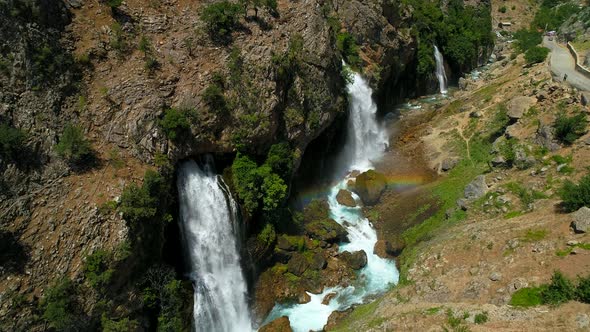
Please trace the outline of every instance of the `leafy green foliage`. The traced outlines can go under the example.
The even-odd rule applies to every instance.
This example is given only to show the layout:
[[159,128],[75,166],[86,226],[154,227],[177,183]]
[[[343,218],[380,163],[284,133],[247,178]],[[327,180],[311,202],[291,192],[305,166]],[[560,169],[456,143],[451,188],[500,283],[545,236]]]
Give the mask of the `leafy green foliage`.
[[580,180],[578,184],[575,184],[569,180],[565,181],[560,191],[560,195],[562,200],[562,205],[565,210],[569,212],[575,211],[584,206],[590,206],[590,174],[587,174]]
[[270,223],[266,223],[264,227],[261,232],[257,235],[257,239],[268,247],[269,246],[275,241],[276,237],[276,232],[274,226]]
[[516,39],[516,44],[520,52],[525,52],[530,49],[538,45],[542,42],[542,34],[535,29],[519,29],[514,35],[515,41]]
[[590,275],[589,275],[585,277],[579,277],[577,286],[576,287],[576,298],[581,302],[586,303],[590,303]]
[[117,8],[122,4],[123,0],[106,0],[104,1],[110,8],[114,9]]
[[212,83],[204,90],[203,95],[203,99],[209,107],[211,111],[217,114],[225,114],[227,111],[227,102],[224,95],[223,87],[216,83]]
[[502,6],[497,10],[502,13],[506,13],[507,9],[507,8],[506,6]]
[[189,114],[189,110],[183,110],[172,108],[165,111],[164,116],[160,121],[160,125],[166,134],[171,140],[175,140],[180,139],[181,135],[186,133],[190,131]]
[[559,271],[555,271],[551,278],[551,282],[541,293],[542,298],[544,303],[556,305],[569,301],[575,298],[575,288],[573,283],[568,279]]
[[68,123],[65,127],[63,132],[56,147],[57,153],[62,157],[72,163],[78,163],[92,156],[93,153],[90,142],[85,138],[81,129],[74,125]]
[[544,62],[549,52],[549,49],[544,47],[534,46],[526,51],[525,54],[525,59],[528,64],[539,63]]
[[546,29],[547,31],[556,30],[571,16],[580,11],[578,5],[561,0],[544,0],[542,3],[531,24],[531,29]]
[[219,40],[223,40],[228,38],[233,30],[238,24],[239,15],[244,12],[244,8],[240,5],[226,1],[221,1],[208,5],[203,11],[200,18],[206,23],[209,34],[214,39]]
[[136,330],[139,326],[138,322],[135,320],[131,320],[127,317],[118,320],[114,320],[109,318],[103,313],[101,320],[102,332],[123,332],[132,331]]
[[41,303],[41,306],[43,310],[43,318],[48,322],[50,327],[59,331],[64,330],[73,326],[76,319],[75,310],[76,312],[76,288],[70,279],[65,278],[59,281],[52,287],[48,289],[44,298]]
[[555,129],[555,133],[556,137],[562,142],[566,144],[571,144],[580,137],[585,134],[588,121],[585,114],[579,113],[573,116],[569,117],[562,112],[557,118],[553,125]]
[[482,312],[484,313],[479,313],[474,316],[474,323],[477,324],[485,324],[488,320],[488,316],[487,312]]
[[269,216],[282,206],[287,195],[288,188],[285,179],[291,175],[292,165],[291,151],[286,143],[280,143],[272,146],[267,155],[267,158],[264,164],[260,166],[254,161],[247,156],[240,153],[236,156],[232,165],[232,174],[233,180],[238,196],[242,201],[247,211],[254,213],[261,207],[264,213]]
[[354,38],[350,33],[346,32],[339,32],[336,37],[336,45],[342,56],[347,64],[354,68],[358,68],[362,63],[362,62],[358,54],[358,47]]
[[272,56],[272,61],[275,68],[275,79],[279,82],[287,84],[291,83],[291,82],[300,68],[302,55],[304,46],[303,37],[299,34],[294,34],[290,39],[288,48],[285,54]]
[[513,294],[509,303],[510,305],[518,307],[529,307],[541,305],[543,303],[543,299],[541,295],[542,291],[543,291],[544,287],[525,287],[527,288],[522,288],[518,290]]
[[90,286],[97,289],[101,289],[107,285],[110,281],[114,270],[109,267],[111,259],[110,255],[106,250],[99,249],[92,254],[86,257],[86,260],[84,266],[84,275]]
[[24,141],[26,138],[26,134],[19,129],[12,127],[4,123],[0,125],[0,157],[5,158],[16,159],[17,157],[22,151]]
[[138,186],[135,184],[128,185],[123,191],[119,208],[126,220],[132,225],[144,220],[149,220],[156,216],[161,202],[166,200],[169,190],[168,184],[166,180],[163,176],[152,170],[148,170],[145,174],[142,186]]

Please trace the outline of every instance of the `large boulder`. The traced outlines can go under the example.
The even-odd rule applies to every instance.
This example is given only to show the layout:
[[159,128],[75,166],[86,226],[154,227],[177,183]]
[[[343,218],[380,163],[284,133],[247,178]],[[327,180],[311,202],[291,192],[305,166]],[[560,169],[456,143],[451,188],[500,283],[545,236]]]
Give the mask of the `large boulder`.
[[281,317],[276,319],[259,329],[259,332],[292,332],[293,330],[291,329],[290,322],[289,318],[287,316],[283,316]]
[[387,184],[385,175],[384,175],[373,170],[369,170],[357,176],[355,186],[355,192],[358,194],[365,205],[373,205],[379,202],[380,197],[385,190]]
[[351,269],[358,270],[366,266],[367,262],[367,255],[365,251],[364,250],[360,250],[352,253],[347,251],[342,252],[339,256]]
[[511,100],[510,101],[507,106],[508,109],[507,114],[510,119],[514,120],[518,120],[522,118],[527,110],[533,105],[535,104],[536,100],[535,98],[522,96],[521,97],[517,97]]
[[326,201],[320,200],[313,200],[304,210],[303,216],[304,218],[304,230],[305,234],[314,239],[330,243],[335,243],[345,241],[347,236],[346,229],[329,217],[329,207]]
[[378,240],[374,247],[374,254],[382,258],[389,258],[399,256],[405,247],[405,243],[401,237],[396,237],[393,242],[386,240]]
[[299,253],[294,253],[291,258],[288,262],[287,268],[289,272],[297,276],[302,276],[307,269],[310,268],[310,263],[307,258],[303,255]]
[[572,218],[572,222],[571,225],[573,229],[576,233],[586,233],[590,231],[590,208],[586,207],[583,207],[571,214]]
[[343,189],[340,189],[336,197],[337,202],[342,205],[350,207],[355,207],[356,203],[352,195],[352,193],[347,190]]
[[469,200],[474,200],[483,197],[487,193],[488,187],[484,175],[479,175],[470,183],[466,187],[464,191],[465,198]]

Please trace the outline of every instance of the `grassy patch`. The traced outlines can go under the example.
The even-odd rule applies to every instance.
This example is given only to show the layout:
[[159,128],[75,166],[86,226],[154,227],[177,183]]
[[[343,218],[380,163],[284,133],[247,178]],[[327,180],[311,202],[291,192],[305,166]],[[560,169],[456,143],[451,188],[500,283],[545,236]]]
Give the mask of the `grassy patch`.
[[590,250],[590,243],[579,243],[574,246],[570,246],[562,250],[556,250],[556,255],[560,257],[564,257],[569,255],[574,249],[575,248],[580,248],[586,250]]
[[[382,299],[380,299],[373,302],[355,307],[353,311],[336,326],[332,331],[337,332],[354,331],[350,328],[354,322],[365,322],[369,321],[371,325],[375,326],[380,325],[383,321],[383,319],[378,317],[372,317]],[[375,323],[380,322],[377,324]]]
[[504,216],[505,219],[511,219],[517,217],[518,217],[524,214],[524,212],[520,211],[511,211],[507,213]]
[[529,287],[523,288],[518,290],[513,294],[509,304],[513,306],[526,308],[540,305],[543,303],[541,294],[544,288],[540,287]]
[[542,240],[546,238],[548,232],[544,229],[532,230],[532,229],[527,231],[527,233],[520,239],[524,242],[537,242]]

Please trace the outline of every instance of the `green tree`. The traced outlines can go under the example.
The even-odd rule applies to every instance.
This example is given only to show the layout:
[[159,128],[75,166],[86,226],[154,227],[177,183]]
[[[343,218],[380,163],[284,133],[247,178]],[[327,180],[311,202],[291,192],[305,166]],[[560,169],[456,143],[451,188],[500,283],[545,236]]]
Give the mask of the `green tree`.
[[232,31],[238,24],[239,15],[245,10],[241,5],[229,2],[230,1],[221,1],[208,5],[203,11],[200,18],[205,22],[209,33],[213,39],[222,40],[227,39],[230,35]]
[[86,257],[86,260],[84,266],[84,273],[85,277],[88,282],[92,287],[97,289],[101,289],[107,285],[110,281],[114,270],[109,267],[110,262],[111,258],[109,253],[105,250],[99,249],[92,254]]
[[78,163],[87,158],[91,157],[93,153],[90,142],[85,138],[81,129],[74,125],[68,123],[65,127],[63,132],[56,147],[56,150],[59,155],[70,162],[74,163]]
[[526,51],[525,54],[525,59],[528,64],[539,63],[544,62],[549,52],[549,49],[544,47],[534,46]]
[[41,302],[41,305],[43,309],[43,318],[48,322],[50,327],[60,331],[71,329],[76,320],[75,310],[76,312],[76,290],[74,285],[70,279],[65,278],[60,280],[52,287],[48,289],[44,298]]
[[240,199],[242,200],[247,211],[252,212],[256,211],[258,207],[258,201],[260,197],[260,184],[258,179],[257,168],[258,167],[255,161],[251,160],[248,156],[238,153],[232,165],[232,169],[233,181],[236,187],[236,191]]
[[5,158],[9,158],[16,159],[19,154],[22,153],[23,144],[26,138],[26,134],[22,131],[16,128],[11,127],[7,124],[0,124],[0,157]]
[[173,140],[179,139],[182,134],[186,134],[190,131],[189,114],[188,110],[181,110],[172,108],[165,111],[164,116],[159,122],[167,137]]

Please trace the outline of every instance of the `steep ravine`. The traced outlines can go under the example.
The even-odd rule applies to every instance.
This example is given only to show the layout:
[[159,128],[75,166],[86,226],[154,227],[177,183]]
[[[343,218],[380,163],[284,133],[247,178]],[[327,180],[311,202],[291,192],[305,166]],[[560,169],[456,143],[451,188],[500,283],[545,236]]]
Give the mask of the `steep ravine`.
[[[10,250],[2,256],[0,326],[8,330],[41,330],[49,323],[44,315],[45,300],[60,280],[70,280],[72,319],[80,329],[94,329],[104,324],[101,317],[153,329],[160,314],[171,320],[191,315],[179,308],[173,317],[162,311],[163,292],[151,305],[136,297],[148,288],[141,276],[166,271],[165,280],[180,294],[191,288],[181,268],[179,245],[172,245],[177,219],[177,196],[173,193],[174,173],[181,161],[212,153],[218,161],[219,170],[228,168],[240,150],[262,165],[270,147],[285,141],[292,150],[293,169],[285,178],[288,184],[304,159],[313,159],[323,142],[338,143],[325,138],[341,136],[347,119],[346,83],[341,72],[342,59],[351,56],[336,42],[346,31],[353,37],[364,74],[380,100],[394,101],[417,92],[399,87],[415,85],[411,79],[414,68],[416,37],[411,32],[412,8],[388,1],[278,1],[277,12],[248,10],[233,33],[230,46],[212,42],[200,15],[208,3],[180,1],[150,2],[131,0],[112,10],[102,1],[33,1],[11,0],[0,4],[0,65],[0,124],[23,131],[26,135],[18,154],[0,154],[1,237],[9,239]],[[149,222],[131,222],[123,194],[136,185],[150,194]],[[78,160],[68,157],[59,147],[65,128],[76,127],[88,141],[91,153]],[[175,140],[170,137],[160,122],[171,108],[190,113],[190,123]],[[247,280],[254,284],[261,271],[277,262],[260,260],[275,247],[251,251]],[[243,245],[245,252],[261,233],[260,214],[244,215],[249,237]],[[221,85],[225,108],[215,109],[207,99],[205,90],[215,84]],[[89,262],[108,256],[108,260],[98,262],[98,274],[107,279],[103,288],[92,286]],[[303,215],[306,221],[325,212],[322,207]],[[339,234],[324,239],[332,244],[341,240]],[[150,169],[156,169],[162,177],[147,176]],[[351,269],[338,265],[345,274],[352,275]],[[139,245],[129,254],[129,243]],[[319,285],[312,281],[308,288],[318,289]],[[291,73],[285,77],[280,70]]]

